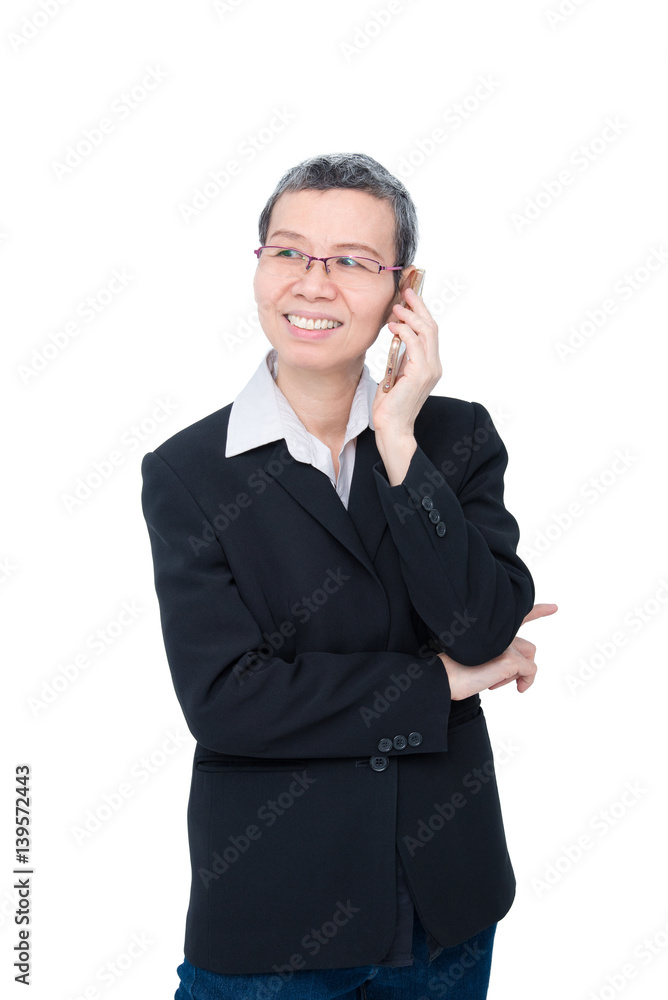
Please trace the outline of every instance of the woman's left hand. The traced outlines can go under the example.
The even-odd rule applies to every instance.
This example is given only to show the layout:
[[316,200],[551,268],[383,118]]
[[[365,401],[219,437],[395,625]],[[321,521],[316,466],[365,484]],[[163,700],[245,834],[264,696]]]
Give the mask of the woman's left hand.
[[395,383],[388,392],[383,392],[381,381],[373,403],[372,416],[376,433],[390,432],[394,437],[409,436],[413,434],[415,420],[425,401],[442,376],[442,368],[439,354],[438,327],[422,299],[408,286],[403,293],[410,309],[395,303],[393,310],[399,321],[387,322],[392,335],[398,335],[405,344]]

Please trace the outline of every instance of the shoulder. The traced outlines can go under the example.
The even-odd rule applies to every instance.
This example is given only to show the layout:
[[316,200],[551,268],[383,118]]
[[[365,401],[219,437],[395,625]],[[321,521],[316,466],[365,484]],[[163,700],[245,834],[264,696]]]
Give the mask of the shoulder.
[[414,434],[418,444],[434,463],[442,467],[446,466],[453,471],[457,469],[464,471],[469,460],[475,453],[481,462],[495,455],[506,456],[505,448],[487,408],[481,403],[452,397],[432,395],[425,402],[415,422]]
[[233,403],[227,405],[205,416],[176,432],[153,449],[164,461],[173,466],[181,466],[185,460],[210,459],[216,457],[224,457],[229,419]]
[[429,395],[415,421],[415,436],[421,435],[428,439],[434,437],[442,440],[443,436],[451,433],[460,434],[473,430],[477,424],[489,416],[487,410],[479,403],[449,396]]

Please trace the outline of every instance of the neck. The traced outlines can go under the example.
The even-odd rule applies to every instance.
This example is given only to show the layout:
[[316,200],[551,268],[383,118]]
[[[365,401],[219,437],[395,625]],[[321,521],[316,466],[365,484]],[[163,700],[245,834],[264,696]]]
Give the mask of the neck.
[[276,383],[309,433],[324,441],[341,438],[345,435],[354,396],[362,374],[364,362],[364,357],[355,360],[348,369],[322,372],[291,366],[278,357]]

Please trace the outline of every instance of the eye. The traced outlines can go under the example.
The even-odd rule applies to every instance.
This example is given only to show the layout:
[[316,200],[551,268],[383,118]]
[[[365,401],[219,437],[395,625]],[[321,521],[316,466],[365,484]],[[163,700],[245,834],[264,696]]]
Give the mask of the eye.
[[347,268],[353,267],[358,267],[359,265],[358,261],[352,257],[338,257],[336,263],[341,265]]
[[285,257],[289,259],[295,259],[300,258],[304,259],[303,254],[302,254],[294,249],[287,248],[280,251],[277,256],[281,257]]

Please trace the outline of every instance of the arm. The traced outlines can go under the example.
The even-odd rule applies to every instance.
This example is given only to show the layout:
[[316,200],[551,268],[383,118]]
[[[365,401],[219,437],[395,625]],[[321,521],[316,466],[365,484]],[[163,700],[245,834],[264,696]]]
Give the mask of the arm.
[[[498,657],[484,664],[473,666],[463,666],[443,653],[437,654],[446,667],[453,701],[461,700],[487,689],[493,690],[515,681],[518,693],[524,693],[534,683],[537,667],[535,662],[536,646],[522,637],[516,636],[508,649]],[[557,605],[541,603],[534,606],[522,623],[553,614],[558,610]]]
[[[472,428],[465,441],[480,442],[472,447],[459,492],[455,494],[443,475],[415,441],[414,451],[409,435],[401,435],[399,451],[392,457],[391,435],[376,434],[379,453],[388,457],[392,479],[397,480],[410,454],[404,480],[392,486],[379,462],[373,467],[380,499],[401,558],[402,569],[413,604],[418,614],[454,660],[469,666],[485,663],[500,655],[510,645],[527,612],[533,607],[535,592],[530,571],[516,553],[520,532],[516,521],[503,504],[503,478],[509,456],[486,408],[476,401],[472,405]],[[427,494],[447,530],[440,536],[420,500]]]
[[[187,538],[200,532],[204,513],[174,470],[157,453],[149,452],[142,461],[142,508],[149,532],[164,643],[175,690],[189,728],[197,741],[215,752],[261,757],[312,757],[369,756],[378,752],[379,739],[419,731],[423,742],[400,753],[447,751],[447,726],[450,709],[450,692],[446,670],[438,657],[424,658],[394,651],[362,651],[351,653],[307,652],[289,662],[277,656],[259,657],[254,653],[265,641],[260,628],[241,598],[215,529],[210,528],[217,541],[195,556]],[[378,698],[390,684],[401,687],[401,696],[383,706]],[[359,608],[360,623],[364,623],[364,608]]]

